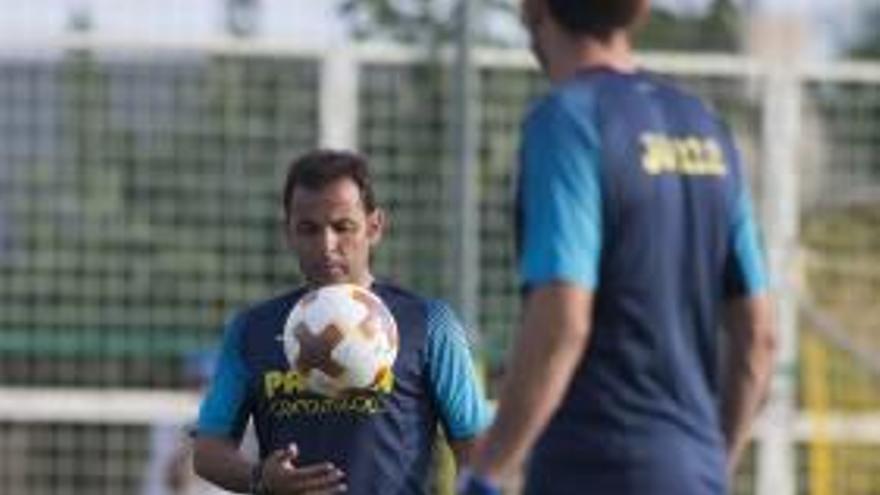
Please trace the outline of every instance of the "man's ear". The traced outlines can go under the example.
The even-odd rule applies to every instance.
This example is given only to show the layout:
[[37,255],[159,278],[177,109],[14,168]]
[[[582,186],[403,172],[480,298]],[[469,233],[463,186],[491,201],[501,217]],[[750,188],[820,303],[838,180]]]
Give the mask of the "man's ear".
[[280,221],[280,225],[283,238],[284,244],[287,248],[292,249],[295,245],[295,237],[294,230],[290,224],[291,223],[291,219],[285,215]]
[[385,211],[380,208],[376,208],[375,210],[367,215],[367,235],[371,245],[377,245],[381,240],[386,226],[387,218]]
[[546,0],[522,0],[520,14],[522,23],[529,29],[537,28],[544,20],[547,15],[547,9]]

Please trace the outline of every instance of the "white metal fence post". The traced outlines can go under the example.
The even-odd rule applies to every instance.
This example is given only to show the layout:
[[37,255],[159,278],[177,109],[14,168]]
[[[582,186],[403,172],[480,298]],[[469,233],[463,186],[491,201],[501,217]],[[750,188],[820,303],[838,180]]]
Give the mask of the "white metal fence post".
[[453,152],[456,163],[456,176],[454,190],[455,223],[454,227],[455,257],[455,280],[454,289],[457,306],[467,327],[473,331],[478,329],[479,288],[480,280],[480,228],[479,145],[480,141],[479,110],[479,76],[474,58],[474,30],[478,14],[477,3],[473,0],[459,0],[459,23],[455,48],[452,121]]
[[318,139],[320,147],[327,147],[357,150],[358,142],[358,110],[359,70],[358,61],[351,50],[337,49],[327,53],[321,62],[319,118],[320,132]]
[[789,67],[769,66],[763,96],[762,175],[764,232],[772,286],[775,290],[779,339],[777,363],[758,441],[756,483],[756,495],[795,495],[797,488],[797,468],[794,425],[798,413],[796,402],[797,382],[796,378],[798,321],[796,296],[790,289],[798,248],[800,207],[798,153],[802,99],[800,75]]

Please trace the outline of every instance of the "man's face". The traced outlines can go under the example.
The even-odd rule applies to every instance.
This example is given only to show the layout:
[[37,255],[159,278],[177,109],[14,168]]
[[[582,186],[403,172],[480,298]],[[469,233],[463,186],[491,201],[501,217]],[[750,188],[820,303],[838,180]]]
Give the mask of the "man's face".
[[355,182],[347,178],[341,178],[318,190],[312,190],[298,186],[293,191],[286,228],[289,243],[297,255],[301,272],[310,284],[319,286],[336,283],[352,283],[360,285],[368,285],[371,279],[369,263],[371,248],[379,242],[384,224],[384,213],[378,209],[369,214],[365,210],[360,191]]

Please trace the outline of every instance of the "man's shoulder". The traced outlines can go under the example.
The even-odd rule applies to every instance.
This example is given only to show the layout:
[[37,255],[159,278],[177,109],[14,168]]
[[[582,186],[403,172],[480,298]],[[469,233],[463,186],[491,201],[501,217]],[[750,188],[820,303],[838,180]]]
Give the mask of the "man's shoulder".
[[574,82],[570,81],[555,85],[531,104],[526,115],[526,123],[538,121],[551,117],[556,114],[568,112],[570,107],[575,105],[576,100],[586,98],[591,91],[582,89],[578,89]]
[[391,281],[384,280],[373,282],[372,290],[382,298],[392,300],[397,302],[413,304],[426,304],[430,300],[422,295],[410,289],[405,288]]
[[648,71],[638,72],[638,85],[648,87],[662,99],[674,105],[686,113],[696,113],[703,117],[715,121],[721,121],[720,115],[710,102],[691,90],[672,80],[668,76]]
[[292,309],[296,302],[306,290],[302,286],[294,289],[290,289],[270,297],[255,302],[247,306],[238,313],[236,317],[241,321],[248,322],[263,322],[267,320],[275,320],[286,315]]
[[414,291],[386,281],[374,283],[373,289],[386,303],[393,307],[415,309],[424,315],[427,320],[431,320],[439,315],[449,318],[454,312],[450,304],[446,301],[442,299],[425,296]]
[[543,136],[552,129],[562,129],[577,128],[587,130],[586,136],[595,136],[595,121],[598,96],[598,85],[591,79],[573,78],[550,87],[548,92],[532,103],[525,115],[523,123],[523,133],[528,136]]

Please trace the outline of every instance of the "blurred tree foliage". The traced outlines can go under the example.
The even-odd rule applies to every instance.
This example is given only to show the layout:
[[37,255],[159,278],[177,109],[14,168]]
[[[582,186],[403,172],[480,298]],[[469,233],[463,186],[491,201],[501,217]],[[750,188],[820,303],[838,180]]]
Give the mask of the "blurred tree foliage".
[[[348,20],[351,31],[356,38],[427,44],[449,41],[454,35],[458,2],[433,0],[339,0],[340,13]],[[710,8],[703,14],[679,15],[666,10],[656,9],[653,16],[640,34],[636,44],[642,49],[705,51],[737,51],[740,44],[740,27],[743,15],[732,0],[715,0]],[[477,30],[477,42],[492,46],[514,46],[523,44],[523,38],[512,33],[509,27],[518,24],[519,9],[517,0],[477,0],[482,14]]]
[[732,0],[715,0],[712,5],[704,14],[683,16],[665,10],[655,9],[648,23],[640,32],[636,42],[639,49],[720,52],[735,52],[741,49],[741,32],[745,14],[741,10]]
[[[384,40],[410,44],[415,43],[430,45],[451,40],[455,33],[459,2],[455,0],[448,1],[428,0],[339,0],[339,13],[348,21],[351,33],[358,39],[367,40]],[[501,23],[515,21],[518,14],[516,0],[478,0],[479,9],[483,14],[477,28],[477,41],[482,44],[501,46],[513,43],[509,36],[497,35],[489,26],[496,21]]]
[[880,23],[880,6],[875,5],[866,8],[865,12],[859,16],[862,20],[860,34],[852,44],[847,51],[847,55],[854,58],[865,59],[880,59],[880,32],[876,28]]

